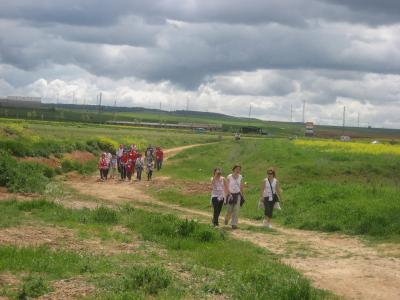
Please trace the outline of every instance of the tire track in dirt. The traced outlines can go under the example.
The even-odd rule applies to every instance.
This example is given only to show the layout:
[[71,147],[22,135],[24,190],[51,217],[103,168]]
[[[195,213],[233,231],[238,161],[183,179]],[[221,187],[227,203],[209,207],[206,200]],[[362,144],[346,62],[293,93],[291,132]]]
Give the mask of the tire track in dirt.
[[[274,253],[281,255],[283,262],[290,265],[303,273],[312,280],[314,286],[331,291],[338,295],[348,299],[400,299],[400,258],[384,256],[382,250],[364,245],[361,241],[354,237],[337,234],[333,234],[276,227],[273,231],[257,232],[241,229],[230,232],[233,238],[251,242]],[[155,211],[172,212],[182,217],[196,218],[203,222],[210,223],[211,213],[194,209],[185,208],[175,204],[170,204],[157,200],[145,193],[147,182],[129,184],[117,181],[97,182],[95,177],[74,178],[67,182],[72,188],[76,189],[79,193],[97,198],[100,202],[110,205],[119,205],[127,203],[140,208]],[[170,157],[185,149],[197,146],[192,145],[171,149],[165,151],[166,157]],[[260,222],[253,221],[248,219],[240,219],[241,227],[252,226],[260,227]],[[63,204],[68,206],[68,202]]]

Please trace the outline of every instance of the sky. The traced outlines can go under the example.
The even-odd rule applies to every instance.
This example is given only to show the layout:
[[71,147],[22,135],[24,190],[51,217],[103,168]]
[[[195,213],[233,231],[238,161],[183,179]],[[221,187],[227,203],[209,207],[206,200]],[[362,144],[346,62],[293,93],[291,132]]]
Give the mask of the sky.
[[102,93],[102,103],[106,105],[133,106],[171,110],[183,109],[216,112],[237,116],[248,116],[251,107],[251,116],[266,120],[289,121],[303,121],[302,109],[305,102],[305,120],[319,124],[342,125],[343,107],[346,107],[346,125],[400,128],[400,1],[395,0],[177,0],[140,1],[132,0],[39,0],[0,0],[0,95],[39,96],[46,102],[96,104],[98,95]]

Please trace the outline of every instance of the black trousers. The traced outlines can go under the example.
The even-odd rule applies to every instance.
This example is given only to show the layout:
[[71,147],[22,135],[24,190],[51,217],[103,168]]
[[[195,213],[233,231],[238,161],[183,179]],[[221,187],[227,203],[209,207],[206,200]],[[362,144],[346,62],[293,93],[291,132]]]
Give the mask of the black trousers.
[[220,225],[219,224],[218,222],[219,216],[221,212],[223,205],[224,201],[219,201],[217,197],[213,197],[212,200],[213,210],[214,208],[213,217],[213,224],[216,226]]
[[137,180],[141,181],[142,169],[136,169],[137,176]]
[[120,167],[121,179],[124,180],[126,179],[126,174],[127,176],[126,171],[126,165],[122,164],[120,164]]
[[147,180],[149,180],[153,177],[152,176],[153,171],[152,170],[148,170],[147,173]]
[[102,179],[106,180],[107,178],[108,173],[108,169],[100,169],[100,175],[101,179]]
[[158,171],[162,168],[162,166],[163,160],[156,160],[156,167]]

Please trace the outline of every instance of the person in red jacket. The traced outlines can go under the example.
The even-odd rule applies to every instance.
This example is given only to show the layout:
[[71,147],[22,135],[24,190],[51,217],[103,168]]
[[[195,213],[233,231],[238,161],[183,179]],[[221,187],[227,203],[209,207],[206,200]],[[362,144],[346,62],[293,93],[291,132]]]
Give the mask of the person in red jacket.
[[132,159],[128,159],[128,162],[126,166],[126,175],[129,182],[131,182],[131,180],[134,170],[133,172],[134,168],[134,167]]
[[107,180],[107,175],[109,166],[108,161],[106,155],[106,153],[103,153],[99,161],[98,166],[100,173],[100,180],[103,181]]
[[128,152],[124,152],[121,158],[120,159],[120,165],[121,179],[123,182],[126,178],[126,174],[128,161]]
[[157,147],[156,150],[156,167],[158,171],[162,168],[163,158],[164,153],[163,152],[161,148],[162,147]]
[[131,160],[131,163],[133,167],[131,171],[131,176],[134,176],[135,168],[134,168],[137,156],[137,152],[135,148],[132,145],[130,152],[128,154],[128,160]]

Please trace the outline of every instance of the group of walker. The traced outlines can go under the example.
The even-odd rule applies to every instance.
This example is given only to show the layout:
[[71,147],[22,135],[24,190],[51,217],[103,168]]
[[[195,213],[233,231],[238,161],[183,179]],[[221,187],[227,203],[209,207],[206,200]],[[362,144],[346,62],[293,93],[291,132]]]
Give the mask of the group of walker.
[[100,180],[105,181],[108,179],[115,179],[119,178],[120,181],[126,181],[131,182],[136,172],[136,181],[141,181],[143,169],[146,171],[147,179],[151,181],[154,169],[161,170],[164,156],[164,152],[160,146],[154,147],[150,145],[146,150],[143,157],[141,152],[137,149],[136,145],[132,145],[128,148],[121,144],[114,154],[108,153],[103,153],[99,160],[98,166],[100,173]]
[[[213,219],[212,221],[214,226],[219,226],[219,217],[224,204],[227,206],[224,224],[227,225],[231,222],[232,229],[237,229],[240,209],[241,206],[245,203],[243,177],[241,174],[241,165],[234,165],[232,169],[232,173],[225,178],[222,175],[222,171],[219,167],[214,169],[213,177],[211,179],[212,190],[211,195],[211,203],[213,207]],[[268,168],[267,172],[267,176],[262,183],[259,203],[259,207],[264,210],[264,219],[263,223],[265,227],[272,228],[270,221],[273,215],[274,208],[280,209],[279,201],[283,200],[282,199],[280,186],[276,176],[275,168]]]

